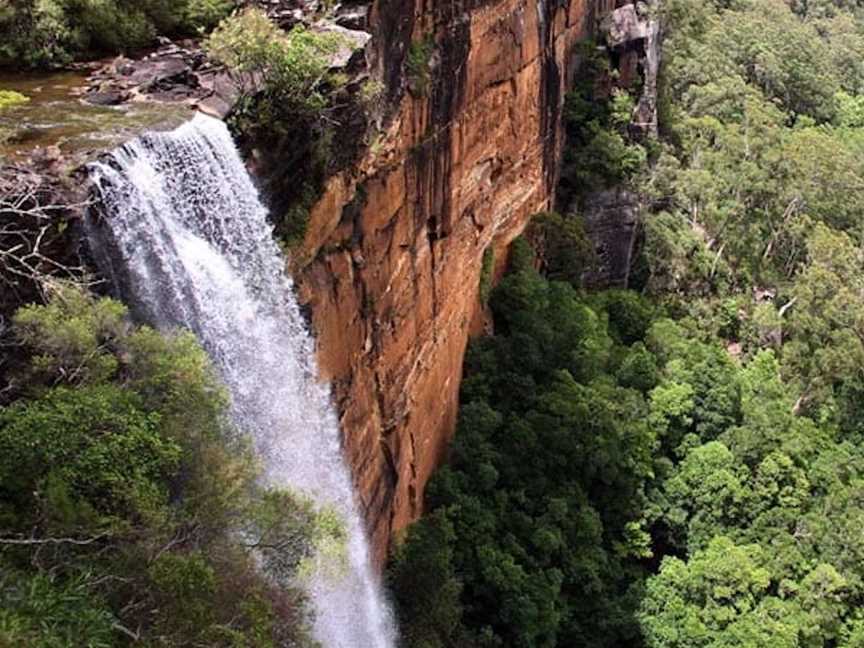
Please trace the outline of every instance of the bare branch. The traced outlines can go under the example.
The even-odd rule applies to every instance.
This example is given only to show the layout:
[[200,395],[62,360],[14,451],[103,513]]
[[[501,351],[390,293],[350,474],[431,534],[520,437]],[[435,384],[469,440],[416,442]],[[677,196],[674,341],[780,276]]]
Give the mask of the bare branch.
[[30,170],[7,165],[0,167],[0,283],[10,289],[10,294],[20,294],[22,290],[42,292],[44,283],[54,277],[93,284],[87,277],[86,268],[79,263],[69,262],[71,256],[66,235],[67,224],[91,205],[91,201],[78,199],[73,191],[67,189],[56,179],[38,174]]
[[121,632],[129,637],[134,641],[138,641],[141,639],[140,628],[138,632],[134,632],[128,628],[116,621],[112,623],[112,627],[117,630]]
[[109,536],[108,532],[87,538],[74,538],[64,537],[58,538],[54,537],[38,538],[0,538],[0,544],[6,545],[32,546],[69,544],[78,546],[91,545]]
[[798,298],[797,296],[789,301],[780,308],[778,314],[781,319],[785,314],[796,302]]

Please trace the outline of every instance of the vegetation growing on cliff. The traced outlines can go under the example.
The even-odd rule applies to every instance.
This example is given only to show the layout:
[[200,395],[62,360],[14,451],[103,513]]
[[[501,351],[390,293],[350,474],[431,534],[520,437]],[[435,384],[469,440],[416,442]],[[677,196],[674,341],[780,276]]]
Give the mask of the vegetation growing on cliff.
[[557,201],[565,209],[580,208],[579,198],[589,191],[596,191],[628,181],[644,168],[647,161],[646,145],[633,140],[627,132],[636,100],[629,91],[612,88],[608,57],[591,42],[580,45],[582,60],[575,85],[566,95],[563,116],[568,143],[563,153]]
[[[355,99],[342,94],[345,78],[332,70],[333,57],[342,50],[351,50],[354,44],[338,33],[308,29],[299,24],[286,33],[275,24],[260,9],[248,8],[221,23],[205,42],[205,48],[210,56],[227,66],[244,95],[230,117],[235,130],[251,142],[266,142],[262,154],[273,158],[277,187],[272,191],[279,196],[276,234],[288,249],[303,239],[310,210],[314,204],[341,148],[337,139],[337,132],[341,125],[337,118],[337,111],[347,109]],[[374,82],[369,82],[365,87],[370,93],[359,92],[356,101],[365,106],[376,100]]]
[[[649,410],[646,396],[657,376],[649,370],[653,359],[640,342],[650,322],[651,309],[635,296],[614,292],[589,305],[568,283],[546,281],[533,270],[527,244],[518,242],[512,269],[492,296],[497,335],[478,341],[467,357],[459,426],[449,464],[440,470],[426,492],[430,517],[411,529],[393,564],[392,578],[407,646],[498,646],[613,645],[636,637],[636,625],[626,613],[634,608],[636,591],[628,588],[641,568],[631,557],[645,554],[647,539],[639,524],[642,482],[650,470],[653,437],[646,421]],[[619,311],[630,319],[618,321],[608,315],[623,298]],[[631,301],[639,307],[633,312],[627,311]]]
[[251,7],[221,24],[208,38],[205,45],[209,55],[217,61],[225,64],[230,72],[235,76],[242,91],[251,96],[263,92],[256,99],[255,120],[265,120],[274,125],[286,118],[317,117],[328,104],[324,89],[332,79],[329,74],[331,56],[344,44],[340,36],[333,33],[317,33],[298,25],[288,32],[283,31],[260,10]]
[[11,383],[2,391],[18,395],[0,411],[0,642],[10,646],[113,646],[140,643],[176,646],[252,646],[311,645],[304,596],[291,586],[293,575],[316,543],[339,543],[342,531],[328,515],[292,493],[261,487],[256,463],[244,439],[230,425],[225,417],[226,395],[213,376],[208,358],[190,333],[166,335],[128,323],[125,307],[115,301],[94,298],[72,284],[53,284],[49,305],[20,308],[3,343],[22,357]]
[[[860,535],[864,440],[861,435],[864,352],[862,326],[862,125],[864,17],[855,3],[823,2],[670,0],[664,4],[666,37],[661,95],[661,143],[634,175],[625,132],[615,119],[616,109],[586,100],[594,85],[577,88],[569,99],[571,141],[563,198],[627,180],[646,200],[641,261],[647,270],[644,291],[582,292],[579,263],[527,263],[525,243],[516,244],[511,270],[491,297],[496,335],[474,342],[466,360],[460,419],[448,465],[439,470],[427,492],[428,515],[409,529],[389,568],[407,646],[646,646],[652,648],[858,647],[864,640],[864,540]],[[572,220],[547,218],[530,239],[541,254],[563,238]]]
[[435,46],[434,39],[430,36],[420,40],[412,41],[407,52],[405,64],[405,72],[410,85],[410,89],[419,96],[423,96],[428,93],[431,80],[431,63]]

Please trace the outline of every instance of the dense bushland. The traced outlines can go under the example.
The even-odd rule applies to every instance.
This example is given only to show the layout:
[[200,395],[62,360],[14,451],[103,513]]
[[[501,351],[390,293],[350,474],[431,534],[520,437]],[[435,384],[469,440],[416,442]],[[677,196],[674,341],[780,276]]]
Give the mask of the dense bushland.
[[[534,269],[521,242],[510,273],[492,294],[497,334],[474,343],[467,357],[459,425],[448,462],[429,485],[426,518],[410,528],[389,569],[406,646],[633,646],[858,646],[861,634],[860,608],[864,599],[864,542],[855,530],[864,516],[860,496],[864,478],[860,363],[848,356],[849,374],[838,373],[828,344],[803,351],[813,361],[804,369],[795,337],[779,348],[759,345],[764,335],[734,309],[670,319],[668,310],[629,290],[580,295],[570,284],[543,279]],[[807,277],[801,277],[800,308],[785,315],[794,331],[831,307],[809,303]],[[823,275],[830,258],[817,230],[805,275]],[[802,411],[800,390],[820,384],[824,406]],[[744,353],[732,356],[722,335],[737,328]]]
[[10,0],[0,5],[0,66],[44,68],[63,65],[83,56],[126,52],[154,44],[157,36],[195,35],[202,31],[209,31],[238,4],[235,0]]
[[[567,208],[584,192],[622,184],[644,198],[641,291],[585,293],[579,284],[584,261],[576,217],[544,215],[528,232],[538,258],[521,241],[514,249],[510,272],[491,295],[496,334],[474,342],[466,359],[460,418],[449,461],[429,484],[426,517],[410,528],[394,555],[389,570],[407,646],[647,646],[651,648],[858,647],[864,645],[864,539],[862,535],[864,344],[862,132],[864,24],[858,2],[822,2],[670,0],[666,3],[660,140],[633,142],[626,131],[629,96],[611,92],[597,105],[598,83],[584,82],[568,98],[568,143],[560,197]],[[601,62],[588,59],[597,74],[608,75]]]
[[648,538],[639,525],[643,482],[650,470],[654,436],[646,422],[650,409],[645,395],[658,380],[657,362],[642,342],[653,308],[633,293],[607,293],[588,303],[567,283],[545,280],[532,267],[527,245],[519,241],[512,270],[491,296],[497,335],[477,341],[468,352],[459,425],[449,464],[439,471],[427,491],[428,518],[410,529],[406,542],[397,553],[391,573],[407,645],[526,646],[575,645],[614,645],[638,634],[632,615],[637,593],[628,587],[642,569],[632,558],[646,554]]
[[94,297],[72,284],[53,284],[49,304],[19,309],[3,345],[13,345],[24,358],[7,388],[19,396],[0,410],[0,629],[0,644],[12,646],[111,646],[131,644],[183,646],[311,646],[304,595],[294,585],[294,577],[318,542],[340,543],[343,531],[330,512],[317,510],[297,495],[260,486],[257,466],[247,442],[226,420],[226,394],[214,377],[208,358],[190,333],[165,334],[130,324],[121,303]]

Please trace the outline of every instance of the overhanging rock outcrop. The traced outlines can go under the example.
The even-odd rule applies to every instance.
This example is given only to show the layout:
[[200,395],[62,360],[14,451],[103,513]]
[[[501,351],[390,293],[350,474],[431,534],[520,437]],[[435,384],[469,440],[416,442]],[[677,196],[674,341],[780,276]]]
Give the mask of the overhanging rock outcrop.
[[561,145],[560,115],[575,44],[595,28],[593,0],[457,0],[452,2],[379,0],[370,8],[367,29],[374,35],[367,54],[374,76],[381,79],[395,111],[358,165],[331,178],[312,213],[305,241],[295,255],[301,299],[307,304],[317,336],[319,363],[325,378],[332,380],[349,458],[379,561],[385,557],[389,539],[421,513],[424,486],[443,456],[455,425],[463,357],[469,334],[483,326],[483,310],[477,297],[483,252],[492,246],[501,269],[508,244],[523,230],[531,214],[551,206]]

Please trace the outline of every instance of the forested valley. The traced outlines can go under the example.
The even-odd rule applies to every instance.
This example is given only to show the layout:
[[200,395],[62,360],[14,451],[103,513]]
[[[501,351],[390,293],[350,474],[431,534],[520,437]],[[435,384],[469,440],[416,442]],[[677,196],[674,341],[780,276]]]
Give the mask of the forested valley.
[[[662,25],[655,128],[636,127],[643,78],[623,80],[617,56],[599,34],[577,45],[575,82],[563,99],[564,138],[551,209],[536,213],[502,257],[483,247],[477,298],[487,326],[471,339],[464,360],[455,433],[408,523],[385,539],[378,564],[369,557],[368,529],[343,513],[368,512],[391,484],[363,484],[342,512],[270,477],[275,470],[231,405],[268,384],[227,385],[225,376],[238,359],[188,327],[149,322],[79,263],[83,238],[50,187],[14,163],[0,168],[0,648],[149,647],[434,648],[864,648],[864,3],[860,0],[664,0],[611,3]],[[216,171],[234,170],[211,193],[234,194],[237,175],[252,197],[228,214],[207,212],[198,247],[181,236],[151,253],[177,252],[165,266],[207,267],[215,281],[191,300],[206,326],[239,304],[236,338],[282,308],[296,319],[303,413],[324,404],[308,430],[333,432],[339,460],[317,474],[368,467],[374,460],[342,461],[358,420],[308,396],[315,377],[311,306],[295,302],[282,268],[309,270],[322,294],[358,285],[361,296],[348,320],[370,320],[368,336],[329,335],[366,364],[383,343],[382,325],[362,249],[369,183],[355,182],[327,236],[308,228],[319,202],[359,153],[367,168],[403,166],[385,104],[404,95],[428,112],[399,112],[401,120],[429,130],[406,146],[411,178],[454,162],[435,118],[452,119],[460,81],[447,78],[461,52],[442,51],[434,34],[417,40],[386,1],[377,3],[374,16],[399,43],[359,73],[350,66],[355,46],[339,29],[279,24],[265,9],[286,3],[219,0],[0,0],[0,68],[36,73],[197,38],[196,65],[230,70],[238,86],[229,116],[123,149],[101,168],[133,176],[135,155],[175,146],[191,162],[186,185]],[[593,196],[602,190],[635,196],[640,212],[625,282],[597,282],[601,260],[585,219]],[[368,577],[332,636],[352,635],[357,610],[371,600],[375,644],[322,639],[317,577],[344,577],[359,536],[361,567],[382,578]],[[387,438],[401,421],[383,416],[387,372],[374,372],[377,423],[372,441],[391,483],[405,478]],[[262,195],[278,186],[286,197],[268,217],[248,177],[276,160],[285,167],[260,182]],[[411,288],[388,282],[379,297],[424,288],[418,253],[407,263],[379,264],[395,278],[411,264]],[[243,246],[211,234],[227,217],[259,218]],[[454,224],[421,211],[421,242],[433,250]],[[195,212],[196,191],[159,204],[154,190],[141,201],[151,211]],[[292,10],[329,20],[335,3],[289,3]],[[0,87],[0,112],[27,105],[29,96]],[[279,267],[275,280],[259,267],[258,244]],[[400,231],[399,207],[373,233]],[[149,168],[148,187],[176,161],[165,159]],[[302,257],[309,237],[321,239],[314,255]],[[218,287],[243,283],[248,292],[218,293]],[[485,3],[448,3],[469,13]],[[390,239],[388,251],[417,245]],[[274,285],[292,298],[261,294]],[[0,146],[15,138],[0,125]],[[328,284],[321,267],[342,276]],[[405,191],[417,204],[434,198]],[[491,185],[508,170],[487,172]],[[436,309],[452,296],[433,294]],[[488,222],[468,209],[466,220]]]
[[713,1],[667,0],[662,7],[664,38],[659,137],[635,139],[626,128],[634,99],[625,92],[603,90],[606,61],[588,56],[582,83],[567,97],[568,142],[561,188],[570,193],[622,182],[639,193],[647,209],[629,290],[587,291],[581,280],[591,257],[577,215],[541,214],[511,251],[506,275],[490,295],[496,333],[473,342],[466,359],[458,428],[448,459],[428,488],[424,519],[410,528],[388,571],[407,646],[646,646],[650,648],[864,646],[864,452],[862,429],[864,334],[861,182],[864,165],[864,13],[856,2]]

